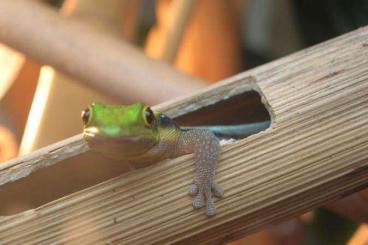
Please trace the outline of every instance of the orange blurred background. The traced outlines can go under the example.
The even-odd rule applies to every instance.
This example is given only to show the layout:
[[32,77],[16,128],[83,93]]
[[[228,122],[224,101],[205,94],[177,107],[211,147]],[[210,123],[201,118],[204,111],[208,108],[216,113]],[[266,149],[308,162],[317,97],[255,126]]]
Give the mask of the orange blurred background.
[[[155,1],[133,0],[99,0],[95,1],[79,0],[66,0],[64,1],[47,1],[63,15],[102,29],[108,34],[120,38],[122,42],[128,42],[140,48],[147,56],[167,63],[185,73],[198,77],[207,84],[213,83],[270,60],[301,49],[303,45],[301,30],[295,18],[296,14],[291,1],[282,0],[272,1],[230,0],[159,0]],[[113,103],[126,103],[130,101],[118,101],[110,96],[80,83],[50,67],[43,66],[20,53],[0,44],[0,163],[20,155],[79,133],[81,129],[79,113],[88,103],[97,100]],[[256,244],[324,244],[307,241],[306,234],[314,229],[311,225],[315,219],[314,214],[310,213],[300,218],[292,219],[281,224],[276,224],[265,230],[233,243],[231,245]],[[362,226],[356,236],[350,241],[349,245],[358,245],[368,241],[366,227]],[[137,97],[136,102],[145,99]]]

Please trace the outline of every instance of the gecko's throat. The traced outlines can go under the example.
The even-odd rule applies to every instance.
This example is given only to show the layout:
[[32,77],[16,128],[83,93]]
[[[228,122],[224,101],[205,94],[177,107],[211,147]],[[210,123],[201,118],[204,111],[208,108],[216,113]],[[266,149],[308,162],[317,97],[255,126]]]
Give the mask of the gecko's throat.
[[93,128],[85,128],[83,132],[85,140],[90,148],[95,151],[100,152],[107,156],[114,158],[120,159],[124,159],[135,158],[142,155],[151,149],[157,143],[152,137],[144,135],[132,135],[126,136],[122,135],[116,136],[109,136],[103,135],[99,133]]

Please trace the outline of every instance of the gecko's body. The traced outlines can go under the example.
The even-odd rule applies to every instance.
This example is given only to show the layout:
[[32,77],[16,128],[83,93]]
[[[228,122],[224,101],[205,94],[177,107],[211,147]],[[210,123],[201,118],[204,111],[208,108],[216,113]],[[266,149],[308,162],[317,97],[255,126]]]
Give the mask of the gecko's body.
[[221,187],[215,183],[214,178],[216,169],[216,165],[221,151],[219,141],[211,131],[204,129],[182,129],[171,119],[162,113],[155,111],[154,112],[147,106],[141,103],[137,103],[129,106],[109,106],[99,103],[95,103],[82,113],[82,117],[85,123],[84,130],[84,137],[91,149],[101,152],[111,157],[141,163],[154,162],[187,154],[194,153],[196,168],[195,176],[189,190],[189,194],[194,196],[193,205],[196,208],[206,206],[206,215],[211,216],[216,213],[216,209],[214,205],[212,196],[223,197],[223,191]]

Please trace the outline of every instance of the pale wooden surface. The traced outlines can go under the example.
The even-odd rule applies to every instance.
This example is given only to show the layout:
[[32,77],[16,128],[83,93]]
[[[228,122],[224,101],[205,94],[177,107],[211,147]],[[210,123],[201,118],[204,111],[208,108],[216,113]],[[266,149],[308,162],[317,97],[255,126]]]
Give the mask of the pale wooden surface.
[[[368,182],[368,28],[363,28],[354,32],[241,74],[187,97],[155,107],[166,111],[171,117],[181,115],[248,89],[253,86],[258,88],[268,102],[273,118],[272,128],[225,147],[218,166],[217,181],[224,187],[226,197],[216,202],[219,214],[210,219],[205,217],[202,210],[193,211],[190,197],[185,194],[192,178],[194,170],[192,156],[188,155],[121,176],[66,197],[36,209],[12,216],[0,218],[0,239],[6,243],[22,243],[49,244],[55,241],[74,244],[83,243],[114,242],[120,244],[219,244],[233,240],[273,222],[297,215],[364,188]],[[51,164],[44,160],[38,160],[48,148],[24,158],[7,163],[3,173],[12,166],[13,170],[27,168],[34,161],[40,165]],[[69,154],[78,154],[82,149],[67,145],[71,143],[82,146],[79,136],[52,148],[63,149]],[[64,155],[50,152],[46,157],[56,159]]]
[[0,186],[5,184],[27,176],[40,168],[46,167],[52,165],[61,161],[72,157],[76,155],[84,153],[88,150],[88,146],[85,144],[81,135],[78,135],[59,142],[17,158],[4,163],[0,164]]

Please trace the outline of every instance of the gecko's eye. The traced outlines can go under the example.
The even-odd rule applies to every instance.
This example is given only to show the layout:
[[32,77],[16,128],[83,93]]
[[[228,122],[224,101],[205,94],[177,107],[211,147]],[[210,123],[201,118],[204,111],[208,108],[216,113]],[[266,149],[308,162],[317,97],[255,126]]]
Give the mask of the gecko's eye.
[[151,111],[150,107],[147,107],[144,112],[144,118],[147,125],[150,126],[153,124],[155,117],[154,119],[154,114],[152,110]]
[[89,120],[90,114],[90,112],[88,108],[84,110],[83,110],[81,114],[81,117],[84,123],[87,124]]

